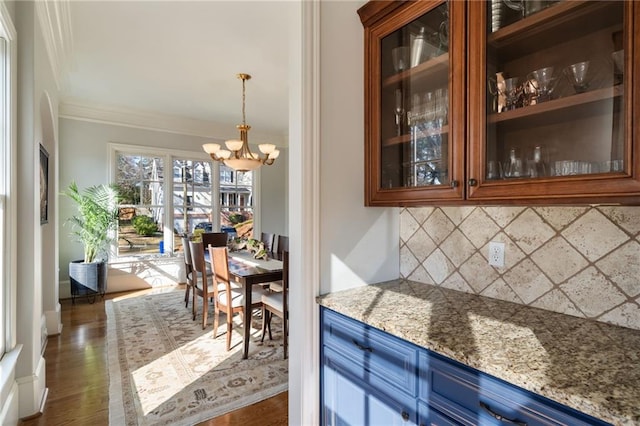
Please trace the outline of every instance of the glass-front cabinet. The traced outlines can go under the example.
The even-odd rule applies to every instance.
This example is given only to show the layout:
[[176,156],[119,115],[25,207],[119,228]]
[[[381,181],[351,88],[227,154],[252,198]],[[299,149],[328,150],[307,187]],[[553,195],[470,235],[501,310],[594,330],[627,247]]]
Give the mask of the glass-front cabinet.
[[[454,110],[464,108],[464,45],[465,2],[425,1],[421,2],[373,2],[359,10],[364,25],[367,46],[365,79],[366,91],[366,131],[367,135],[366,198],[367,205],[398,205],[427,198],[462,199],[464,192],[460,184],[463,177],[464,141],[464,115],[454,114]],[[396,9],[383,19],[379,19],[378,9]]]
[[639,72],[640,2],[620,1],[534,0],[369,2],[359,12],[365,28],[366,205],[398,205],[488,203],[607,203],[640,204],[640,170],[637,109],[640,101],[640,84],[634,78]]

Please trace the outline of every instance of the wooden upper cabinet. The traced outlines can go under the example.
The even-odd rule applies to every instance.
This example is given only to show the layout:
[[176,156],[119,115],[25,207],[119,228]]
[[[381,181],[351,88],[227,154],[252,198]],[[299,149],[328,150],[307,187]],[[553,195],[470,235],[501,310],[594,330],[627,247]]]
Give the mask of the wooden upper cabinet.
[[591,1],[498,0],[461,2],[455,1],[369,2],[358,11],[365,29],[365,205],[530,204],[603,203],[640,204],[640,159],[639,124],[633,113],[640,100],[640,83],[633,78],[639,74],[640,41],[640,2],[618,1]]

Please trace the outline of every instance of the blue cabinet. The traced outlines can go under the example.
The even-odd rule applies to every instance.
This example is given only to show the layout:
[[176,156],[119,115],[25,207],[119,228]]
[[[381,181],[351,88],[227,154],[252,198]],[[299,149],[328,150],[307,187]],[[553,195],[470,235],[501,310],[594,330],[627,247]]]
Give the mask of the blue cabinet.
[[609,424],[508,383],[323,307],[321,307],[321,354],[322,360],[321,383],[322,425],[511,425],[546,426],[551,425],[592,426]]

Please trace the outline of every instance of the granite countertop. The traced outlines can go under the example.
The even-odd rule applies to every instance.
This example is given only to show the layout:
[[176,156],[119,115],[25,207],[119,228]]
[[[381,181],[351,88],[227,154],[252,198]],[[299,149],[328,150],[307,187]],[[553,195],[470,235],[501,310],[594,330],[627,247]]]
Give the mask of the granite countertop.
[[593,321],[406,280],[394,280],[319,296],[316,301],[321,305],[499,378],[615,425],[640,425],[640,331]]

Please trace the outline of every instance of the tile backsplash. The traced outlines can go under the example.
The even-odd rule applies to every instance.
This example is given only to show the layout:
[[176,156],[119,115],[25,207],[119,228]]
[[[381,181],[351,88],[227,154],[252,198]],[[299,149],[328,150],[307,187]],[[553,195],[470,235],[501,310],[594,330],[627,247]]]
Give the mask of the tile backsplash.
[[[403,278],[576,316],[636,329],[640,329],[640,207],[599,206],[595,207],[509,207],[466,206],[462,207],[426,207],[402,209],[400,215],[400,271]],[[505,242],[505,266],[498,268],[488,265],[488,246],[490,241]]]

